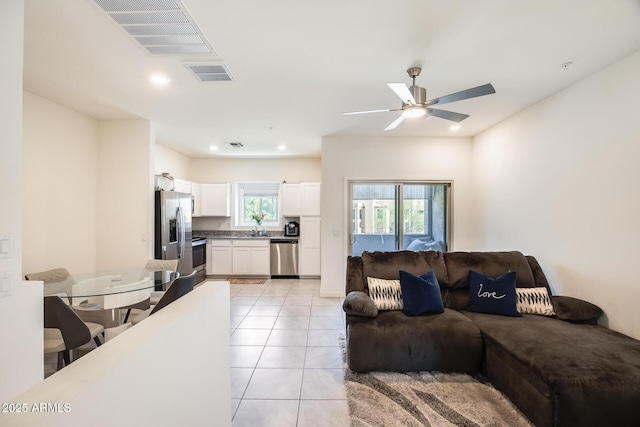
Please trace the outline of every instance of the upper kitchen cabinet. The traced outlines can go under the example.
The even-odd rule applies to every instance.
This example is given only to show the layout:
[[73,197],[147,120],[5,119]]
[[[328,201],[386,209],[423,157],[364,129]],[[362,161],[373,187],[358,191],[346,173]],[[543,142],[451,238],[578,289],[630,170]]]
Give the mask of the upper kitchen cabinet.
[[320,216],[321,184],[317,182],[302,182],[300,185],[300,216]]
[[200,184],[200,204],[201,216],[207,216],[230,217],[231,213],[231,183],[222,183],[220,184]]
[[297,184],[282,184],[281,190],[282,204],[282,215],[286,217],[313,216],[320,216],[320,183],[316,182],[304,182]]
[[286,217],[296,217],[300,216],[301,210],[301,195],[300,184],[290,184],[286,183],[282,185],[281,189],[282,207],[282,215]]
[[192,194],[192,183],[189,181],[184,180],[180,179],[174,179],[174,191],[177,192],[183,193]]

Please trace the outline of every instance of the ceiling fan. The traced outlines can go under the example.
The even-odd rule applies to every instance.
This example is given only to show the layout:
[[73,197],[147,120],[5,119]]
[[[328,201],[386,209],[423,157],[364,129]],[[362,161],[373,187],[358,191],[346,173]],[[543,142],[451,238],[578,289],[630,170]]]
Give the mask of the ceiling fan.
[[417,67],[412,67],[407,70],[408,75],[412,78],[413,82],[411,87],[407,87],[404,83],[386,83],[402,101],[402,107],[399,109],[385,109],[350,112],[342,113],[346,115],[365,114],[370,113],[394,111],[402,111],[401,115],[383,130],[390,130],[395,128],[407,118],[428,117],[433,116],[456,122],[460,122],[470,116],[464,114],[432,108],[434,106],[495,93],[495,89],[491,84],[487,84],[426,101],[426,89],[415,85],[415,78],[420,75],[421,68]]

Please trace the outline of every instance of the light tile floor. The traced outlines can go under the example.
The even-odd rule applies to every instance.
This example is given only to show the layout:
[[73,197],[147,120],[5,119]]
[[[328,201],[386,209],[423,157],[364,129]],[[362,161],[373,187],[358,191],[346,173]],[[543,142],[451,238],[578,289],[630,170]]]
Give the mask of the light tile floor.
[[320,280],[269,279],[264,285],[231,285],[231,386],[233,427],[248,426],[306,427],[311,426],[349,426],[349,421],[339,336],[344,333],[345,323],[341,298],[320,298]]

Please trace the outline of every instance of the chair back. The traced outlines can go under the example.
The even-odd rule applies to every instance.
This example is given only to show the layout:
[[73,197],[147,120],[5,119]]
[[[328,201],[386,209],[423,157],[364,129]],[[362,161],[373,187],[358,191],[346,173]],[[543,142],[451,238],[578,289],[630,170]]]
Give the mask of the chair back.
[[179,260],[176,259],[174,260],[151,259],[146,263],[145,269],[149,271],[158,271],[165,270],[177,272],[178,264]]
[[58,268],[46,271],[27,274],[25,276],[25,280],[38,281],[42,281],[46,284],[54,283],[63,282],[71,277],[71,276],[67,269],[63,268]]
[[172,282],[167,290],[152,310],[150,315],[156,312],[193,290],[195,283],[196,271],[194,271],[187,276],[178,277]]
[[44,299],[44,328],[55,328],[60,330],[67,350],[76,348],[90,341],[91,335],[89,329],[73,310],[70,306],[69,306],[58,296],[46,296]]

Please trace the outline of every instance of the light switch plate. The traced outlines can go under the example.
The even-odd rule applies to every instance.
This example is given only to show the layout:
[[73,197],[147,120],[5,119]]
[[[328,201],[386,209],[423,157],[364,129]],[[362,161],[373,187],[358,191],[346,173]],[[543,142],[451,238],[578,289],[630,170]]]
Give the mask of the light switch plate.
[[5,259],[13,257],[13,234],[0,234],[0,259]]
[[11,295],[13,290],[13,274],[10,272],[0,272],[0,298],[6,297]]

